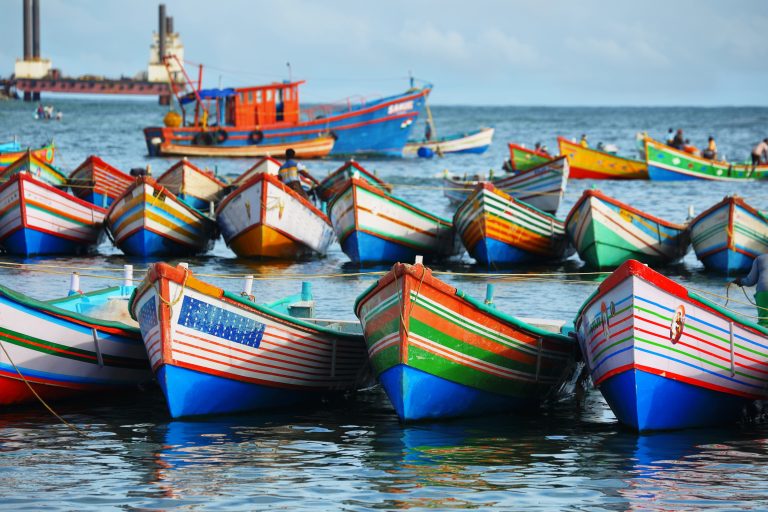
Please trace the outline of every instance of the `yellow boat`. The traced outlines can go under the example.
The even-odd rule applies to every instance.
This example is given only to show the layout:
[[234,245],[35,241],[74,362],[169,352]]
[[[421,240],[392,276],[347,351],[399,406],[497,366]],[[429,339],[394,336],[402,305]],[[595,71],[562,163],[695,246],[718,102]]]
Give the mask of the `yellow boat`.
[[562,137],[558,137],[558,142],[560,154],[567,156],[569,163],[569,178],[574,179],[648,179],[648,172],[646,162],[622,157],[592,148],[584,147],[577,143]]

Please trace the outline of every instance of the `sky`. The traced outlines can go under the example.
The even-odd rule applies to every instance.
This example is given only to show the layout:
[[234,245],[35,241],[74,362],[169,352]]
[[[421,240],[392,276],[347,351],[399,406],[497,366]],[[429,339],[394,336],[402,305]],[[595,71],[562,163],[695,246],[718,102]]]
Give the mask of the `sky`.
[[[463,0],[388,0],[384,1],[310,0],[166,0],[167,13],[180,33],[188,62],[204,64],[204,84],[211,87],[254,85],[288,78],[288,61],[294,77],[308,80],[302,91],[303,102],[332,101],[355,95],[371,97],[399,93],[407,87],[409,74],[434,84],[431,103],[444,105],[703,106],[739,105],[768,106],[768,0],[645,0],[641,2],[593,0]],[[158,3],[154,0],[41,0],[41,53],[66,75],[132,76],[146,68],[153,31],[157,30]],[[10,76],[16,59],[23,55],[22,0],[0,0],[0,29],[5,43],[0,47],[0,76]]]

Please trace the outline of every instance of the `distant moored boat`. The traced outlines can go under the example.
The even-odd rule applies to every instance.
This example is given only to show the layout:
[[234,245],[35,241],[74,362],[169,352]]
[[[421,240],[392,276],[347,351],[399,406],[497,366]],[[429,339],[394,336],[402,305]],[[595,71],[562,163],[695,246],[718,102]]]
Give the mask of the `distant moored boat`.
[[698,179],[724,181],[758,180],[768,178],[768,164],[762,164],[755,167],[748,163],[736,164],[708,159],[683,151],[676,149],[646,137],[645,142],[648,171],[651,180],[663,181],[678,180],[693,180]]

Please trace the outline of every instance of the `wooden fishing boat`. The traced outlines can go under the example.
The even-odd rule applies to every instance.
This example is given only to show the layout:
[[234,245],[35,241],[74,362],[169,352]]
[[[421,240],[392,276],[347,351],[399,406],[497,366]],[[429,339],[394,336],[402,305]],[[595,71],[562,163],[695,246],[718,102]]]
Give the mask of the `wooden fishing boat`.
[[456,236],[451,222],[420,209],[403,200],[393,196],[361,179],[353,177],[347,180],[343,187],[327,206],[334,230],[344,252],[353,262],[360,263],[411,261],[417,254],[429,259],[446,258],[461,252],[461,245]]
[[[134,287],[121,286],[47,302],[39,301],[4,286],[0,286],[0,384],[0,406],[33,403],[37,401],[29,386],[46,401],[77,397],[88,393],[108,396],[119,391],[138,390],[139,385],[150,382],[152,375],[138,328],[122,322],[99,318],[122,318],[116,309],[121,307],[127,312],[126,303]],[[116,305],[122,297],[122,305]]]
[[607,278],[587,300],[578,313],[576,325],[581,350],[595,386],[600,390],[619,421],[638,431],[659,430],[706,426],[738,421],[743,406],[753,399],[768,399],[768,330],[720,307],[637,261],[629,260]]
[[327,216],[309,201],[281,182],[276,176],[266,173],[257,173],[224,198],[216,211],[217,222],[226,243],[238,256],[295,259],[314,254],[324,255],[333,240],[333,229]]
[[345,185],[348,179],[355,176],[366,181],[372,185],[378,187],[387,192],[391,192],[393,187],[376,176],[376,174],[368,171],[362,166],[354,160],[349,160],[340,167],[321,180],[316,190],[318,197],[323,201],[330,201]]
[[586,190],[571,210],[566,220],[566,230],[581,259],[594,268],[614,268],[629,259],[637,259],[649,264],[666,264],[682,258],[687,252],[690,241],[690,236],[686,225],[676,224],[653,216],[608,196],[597,190]]
[[239,186],[243,183],[250,180],[255,174],[266,173],[272,175],[277,176],[282,163],[271,156],[265,156],[258,159],[255,164],[254,164],[234,179],[230,184],[230,188]]
[[429,155],[435,154],[442,155],[450,153],[471,153],[480,154],[485,152],[492,142],[494,129],[486,127],[466,133],[460,133],[429,140],[409,140],[405,145],[403,149],[403,156],[421,156],[420,151],[424,152],[426,150]]
[[571,141],[563,137],[558,137],[559,153],[568,157],[570,168],[570,178],[577,179],[649,179],[648,170],[645,162],[622,157],[617,155],[596,149],[583,147],[577,142]]
[[52,165],[55,157],[55,146],[53,142],[49,144],[35,149],[29,149],[21,150],[20,148],[9,145],[7,146],[8,150],[0,150],[0,172],[12,163],[23,157],[28,153],[30,153],[38,160],[48,165]]
[[218,235],[215,221],[176,197],[152,178],[147,176],[139,176],[134,182],[112,205],[106,214],[105,227],[115,245],[127,255],[146,257],[153,256],[170,256],[198,254],[208,251]]
[[572,338],[560,334],[561,322],[522,320],[506,314],[440,281],[425,266],[396,263],[390,272],[358,297],[354,310],[362,325],[371,365],[401,420],[410,421],[528,410],[553,393],[566,376],[574,361],[576,344]]
[[32,176],[27,172],[14,172],[9,179],[0,185],[0,245],[8,253],[26,256],[49,254],[82,254],[90,251],[97,245],[106,210],[91,203],[82,200]]
[[659,181],[703,179],[707,180],[730,181],[757,180],[768,178],[768,164],[764,164],[754,167],[749,163],[737,164],[707,159],[687,152],[681,151],[649,138],[645,138],[647,163],[650,179]]
[[[496,178],[491,175],[490,180],[494,187],[505,192],[514,198],[523,201],[540,210],[553,214],[557,211],[566,187],[569,173],[568,160],[564,157],[558,157],[542,164],[517,173]],[[444,195],[454,202],[462,203],[474,191],[478,183],[485,181],[482,176],[478,176],[474,179],[463,179],[453,176],[446,172],[443,181]]]
[[568,244],[563,221],[512,197],[488,183],[477,184],[475,192],[466,199],[458,208],[453,219],[454,226],[469,254],[480,264],[487,266],[494,266],[564,259]]
[[701,213],[690,222],[691,241],[697,257],[707,269],[729,274],[749,271],[753,261],[757,256],[768,252],[768,221],[764,214],[737,196],[726,196],[723,200]]
[[508,143],[510,155],[509,165],[512,170],[516,172],[524,171],[544,164],[556,157],[542,151],[537,151],[515,143]]
[[209,211],[211,204],[219,201],[223,195],[226,184],[217,178],[212,171],[201,169],[184,158],[173,165],[156,180],[158,184],[163,186],[177,197],[197,209],[203,211]]
[[94,155],[90,156],[71,173],[68,180],[73,195],[98,206],[106,208],[112,204],[134,180],[134,178]]
[[155,262],[133,296],[129,307],[133,317],[138,321],[152,368],[163,391],[172,417],[219,414],[280,408],[318,399],[327,394],[357,389],[366,378],[367,362],[365,346],[358,322],[312,319],[312,294],[306,286],[301,295],[267,305],[255,304],[250,296],[228,292],[199,280],[187,268]]
[[[166,125],[144,128],[145,139],[150,156],[168,154],[191,155],[264,156],[268,152],[274,155],[282,154],[286,148],[295,148],[298,157],[307,158],[311,154],[302,148],[307,144],[314,146],[314,157],[331,151],[333,155],[376,154],[400,156],[410,133],[412,125],[423,108],[432,85],[414,87],[413,82],[407,91],[393,96],[371,100],[349,98],[345,101],[333,104],[319,104],[308,108],[300,105],[299,90],[304,81],[275,82],[271,84],[251,87],[201,90],[197,84],[188,79],[187,86],[192,92],[184,96],[176,96],[181,115],[177,114],[173,120],[166,118]],[[186,119],[186,105],[194,104],[194,119]]]
[[0,154],[5,153],[18,152],[22,151],[22,148],[15,136],[14,139],[9,141],[4,142],[0,142]]
[[158,154],[164,156],[224,157],[259,157],[284,154],[287,149],[292,148],[296,153],[297,158],[307,159],[312,158],[321,158],[329,155],[337,141],[330,135],[322,135],[312,139],[287,142],[278,142],[256,145],[234,146],[198,145],[176,144],[166,141],[159,144]]
[[59,188],[66,189],[68,185],[67,177],[56,168],[51,165],[31,151],[26,151],[14,161],[12,162],[0,172],[0,183],[8,180],[15,174],[24,172],[29,174],[39,180]]

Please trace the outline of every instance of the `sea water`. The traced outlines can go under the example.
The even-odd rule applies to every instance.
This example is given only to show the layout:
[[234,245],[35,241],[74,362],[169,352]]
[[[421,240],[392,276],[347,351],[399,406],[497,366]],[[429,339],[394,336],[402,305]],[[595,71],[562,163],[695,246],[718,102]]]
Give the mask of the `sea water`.
[[[598,392],[590,389],[578,401],[573,394],[526,413],[407,426],[400,425],[383,392],[376,387],[340,401],[271,414],[246,415],[191,421],[171,421],[157,388],[128,398],[99,397],[56,405],[57,412],[88,435],[78,435],[39,406],[0,411],[0,506],[8,509],[101,510],[106,508],[223,510],[286,509],[533,509],[768,509],[767,472],[768,430],[758,415],[727,428],[638,435],[621,428]],[[459,175],[501,171],[509,140],[531,146],[539,140],[556,153],[556,135],[615,144],[623,156],[635,156],[635,134],[642,130],[661,140],[669,128],[680,128],[700,148],[712,134],[722,154],[734,162],[748,159],[752,145],[768,135],[768,108],[644,108],[434,107],[438,136],[489,126],[496,128],[493,146],[483,155],[453,155],[430,159],[359,159],[361,164],[395,186],[395,195],[448,219],[455,209],[442,195],[441,178],[444,169]],[[149,165],[157,177],[176,159],[147,157],[141,128],[160,123],[166,109],[150,101],[55,98],[55,107],[63,112],[62,121],[35,121],[33,104],[0,101],[0,142],[17,136],[22,144],[36,146],[53,139],[56,145],[56,165],[68,173],[91,153],[124,170]],[[266,302],[300,291],[300,279],[284,279],[297,274],[312,275],[317,316],[353,319],[353,300],[378,277],[351,264],[335,243],[325,258],[296,262],[261,262],[238,259],[220,239],[209,255],[184,259],[195,273],[224,288],[240,291],[242,274],[255,274],[254,293]],[[729,194],[738,193],[759,210],[767,207],[768,183],[570,181],[558,215],[563,219],[584,189],[596,187],[624,202],[670,221],[683,222],[691,205],[697,214]],[[561,264],[502,270],[529,275],[494,277],[496,307],[512,315],[571,320],[602,277],[585,273],[577,256]],[[149,261],[128,258],[105,242],[95,256],[31,258],[0,256],[0,283],[42,299],[65,295],[71,270],[79,270],[84,292],[116,283],[98,276],[120,276],[122,264],[133,264],[139,278]],[[663,273],[723,304],[729,277],[708,274],[691,251],[682,262],[662,269]],[[466,254],[460,260],[433,268],[455,272],[444,279],[474,296],[483,297],[488,279]],[[248,159],[194,159],[222,175],[237,175],[253,162]],[[341,159],[305,162],[318,179],[340,166]],[[756,313],[742,293],[731,288],[729,306],[751,316]],[[21,261],[39,264],[20,271],[1,264]],[[362,269],[369,272],[387,270],[384,266]]]

